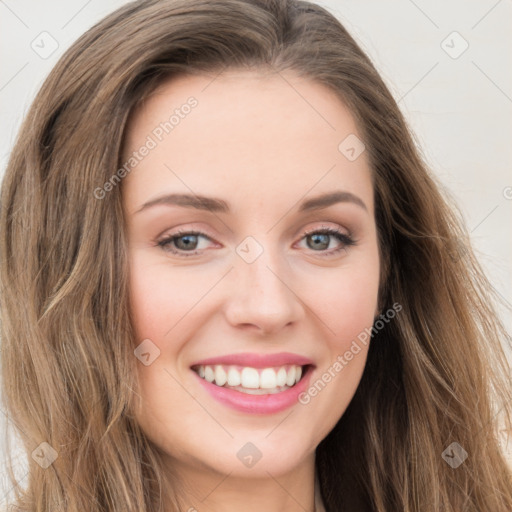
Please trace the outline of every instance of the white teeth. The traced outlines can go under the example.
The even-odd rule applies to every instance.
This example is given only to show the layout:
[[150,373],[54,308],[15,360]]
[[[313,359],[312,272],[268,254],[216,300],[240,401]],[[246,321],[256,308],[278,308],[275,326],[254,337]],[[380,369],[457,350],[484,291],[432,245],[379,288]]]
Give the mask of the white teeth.
[[228,371],[228,375],[227,380],[228,386],[239,386],[241,383],[241,376],[239,371],[234,368],[230,367]]
[[262,369],[247,367],[241,368],[236,366],[214,365],[216,366],[202,365],[196,368],[196,371],[200,377],[211,383],[221,386],[233,388],[251,394],[271,394],[276,393],[293,386],[300,381],[302,374],[302,367],[297,365],[290,365],[274,368],[270,367]]
[[255,389],[259,388],[260,379],[257,369],[247,367],[242,370],[241,377],[241,383],[242,387],[251,389]]
[[286,381],[286,385],[291,386],[296,383],[296,370],[294,366],[292,366],[289,370],[288,372]]
[[227,375],[224,369],[221,365],[216,365],[215,368],[215,383],[219,386],[223,386],[227,381]]
[[277,375],[276,381],[277,386],[282,386],[286,385],[287,376],[287,372],[285,368],[282,367],[278,370]]
[[206,381],[210,382],[210,383],[214,381],[215,377],[214,371],[212,367],[210,366],[205,366],[204,373],[205,374],[204,377]]
[[260,378],[260,387],[264,389],[272,389],[276,387],[277,383],[277,379],[276,372],[271,368],[266,368],[262,370]]

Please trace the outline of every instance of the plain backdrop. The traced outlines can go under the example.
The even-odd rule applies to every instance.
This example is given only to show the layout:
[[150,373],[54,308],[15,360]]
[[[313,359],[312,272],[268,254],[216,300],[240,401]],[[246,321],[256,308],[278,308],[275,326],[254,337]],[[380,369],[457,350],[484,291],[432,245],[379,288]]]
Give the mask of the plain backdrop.
[[[473,245],[492,282],[505,301],[512,304],[512,238],[511,233],[512,193],[512,2],[508,0],[324,0],[318,2],[337,16],[370,57],[386,82],[410,124],[425,158],[441,181],[460,206],[470,231]],[[66,49],[85,31],[104,16],[127,2],[119,0],[47,0],[0,0],[0,174],[4,171],[20,123],[42,81]],[[0,472],[0,506],[11,492],[2,464]],[[508,327],[512,324],[508,314],[503,310],[503,317]],[[19,475],[26,475],[20,455]],[[0,407],[0,424],[5,418]]]

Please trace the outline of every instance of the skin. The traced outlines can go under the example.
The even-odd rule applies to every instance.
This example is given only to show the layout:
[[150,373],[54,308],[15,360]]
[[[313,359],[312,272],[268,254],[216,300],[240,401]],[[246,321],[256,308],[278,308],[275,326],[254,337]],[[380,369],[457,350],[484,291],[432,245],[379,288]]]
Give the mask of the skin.
[[[337,148],[349,133],[361,137],[347,107],[325,86],[290,72],[276,74],[260,71],[230,70],[218,76],[181,76],[165,83],[133,113],[128,127],[125,160],[144,143],[149,134],[192,95],[199,103],[126,177],[122,186],[128,244],[130,283],[130,305],[136,336],[134,347],[149,338],[161,353],[149,366],[138,364],[141,390],[136,419],[145,433],[165,454],[166,461],[187,485],[182,510],[192,507],[200,511],[314,511],[315,449],[344,413],[355,392],[366,364],[366,346],[306,405],[299,403],[280,413],[254,415],[233,410],[213,399],[203,388],[190,367],[195,360],[241,352],[271,353],[290,352],[310,357],[316,366],[310,382],[314,383],[342,355],[365,328],[370,328],[378,311],[379,260],[371,174],[365,151],[354,161],[349,161]],[[231,207],[229,214],[160,203],[136,213],[148,201],[168,193],[196,194],[224,199]],[[179,231],[199,230],[207,236],[197,238],[199,254],[184,258],[157,244],[160,240]],[[349,191],[362,200],[366,208],[352,202],[341,202],[311,212],[298,212],[300,202],[333,190]],[[320,249],[304,231],[332,227],[354,237],[356,244],[346,247],[332,235]],[[250,265],[235,252],[238,245],[250,235],[263,247],[263,253]],[[263,456],[251,469],[240,462],[236,453],[250,441]]]

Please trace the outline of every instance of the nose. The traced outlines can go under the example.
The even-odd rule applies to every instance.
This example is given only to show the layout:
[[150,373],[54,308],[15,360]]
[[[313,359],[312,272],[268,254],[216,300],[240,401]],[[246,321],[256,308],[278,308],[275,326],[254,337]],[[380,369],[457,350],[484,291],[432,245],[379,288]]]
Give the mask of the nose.
[[293,283],[288,272],[285,272],[285,265],[280,265],[276,258],[270,258],[265,250],[260,257],[251,263],[247,263],[241,259],[236,262],[234,271],[231,276],[231,287],[225,309],[225,314],[229,323],[236,328],[251,329],[262,334],[268,335],[276,333],[287,326],[295,324],[304,316],[304,307],[301,299],[293,289]]

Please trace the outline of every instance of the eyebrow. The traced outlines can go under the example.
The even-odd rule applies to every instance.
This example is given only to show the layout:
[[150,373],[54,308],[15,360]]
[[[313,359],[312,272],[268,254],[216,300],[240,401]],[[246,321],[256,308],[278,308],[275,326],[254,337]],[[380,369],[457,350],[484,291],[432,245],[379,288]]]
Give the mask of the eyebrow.
[[[217,198],[187,194],[166,194],[144,203],[140,209],[134,213],[138,213],[156,205],[174,205],[184,207],[223,213],[229,213],[230,209],[229,205],[226,201]],[[323,209],[335,204],[348,202],[355,204],[368,211],[366,205],[358,196],[346,191],[335,191],[333,192],[325,193],[302,202],[299,208],[299,212]]]

